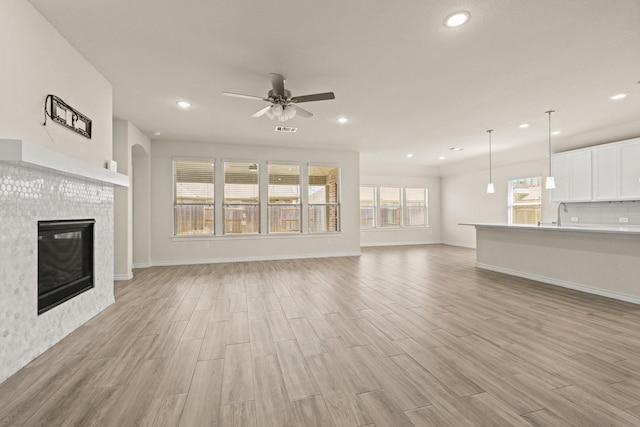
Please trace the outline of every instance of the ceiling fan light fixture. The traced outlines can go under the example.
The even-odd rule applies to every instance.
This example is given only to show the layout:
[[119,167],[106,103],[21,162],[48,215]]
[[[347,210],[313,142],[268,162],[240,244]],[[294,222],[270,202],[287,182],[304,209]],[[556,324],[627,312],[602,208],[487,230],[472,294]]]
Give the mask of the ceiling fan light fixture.
[[283,106],[279,104],[275,104],[271,109],[271,111],[274,115],[278,117],[282,115],[284,110]]
[[291,106],[287,106],[286,108],[285,106],[285,112],[288,119],[291,119],[296,116],[297,112],[296,109]]
[[269,119],[273,120],[275,116],[271,110],[271,108],[269,108],[265,113],[265,114]]

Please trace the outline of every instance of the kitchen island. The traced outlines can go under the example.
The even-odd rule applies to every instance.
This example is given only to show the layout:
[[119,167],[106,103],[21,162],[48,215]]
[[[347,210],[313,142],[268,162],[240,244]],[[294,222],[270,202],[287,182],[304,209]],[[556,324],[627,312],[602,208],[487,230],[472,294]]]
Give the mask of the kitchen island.
[[634,226],[623,227],[594,225],[590,226],[539,226],[492,224],[460,224],[476,226],[476,265],[480,268],[521,277],[586,292],[640,304],[640,227]]

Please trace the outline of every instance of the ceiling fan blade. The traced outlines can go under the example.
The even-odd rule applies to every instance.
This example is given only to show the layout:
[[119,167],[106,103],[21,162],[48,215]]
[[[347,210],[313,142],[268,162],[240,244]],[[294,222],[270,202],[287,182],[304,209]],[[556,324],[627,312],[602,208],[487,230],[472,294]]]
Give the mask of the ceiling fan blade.
[[251,117],[256,118],[261,116],[265,114],[272,106],[270,105],[267,106],[261,109],[252,115]]
[[248,95],[233,93],[227,92],[223,92],[222,94],[227,96],[254,100],[268,101],[270,100],[261,97]]
[[333,92],[327,92],[325,93],[321,93],[309,95],[300,96],[292,97],[291,102],[297,103],[314,101],[327,100],[331,100],[336,98]]
[[292,108],[295,110],[296,110],[297,115],[298,115],[304,118],[308,118],[313,116],[313,113],[310,112],[294,104],[290,104],[289,103],[288,108]]
[[273,94],[284,98],[285,96],[284,81],[284,77],[280,74],[275,73],[271,73],[271,79],[273,90]]

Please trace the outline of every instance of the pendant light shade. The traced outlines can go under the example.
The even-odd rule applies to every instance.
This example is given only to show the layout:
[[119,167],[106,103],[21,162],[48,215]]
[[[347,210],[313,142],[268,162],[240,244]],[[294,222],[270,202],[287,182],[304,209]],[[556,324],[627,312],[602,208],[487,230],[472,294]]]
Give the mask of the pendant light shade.
[[549,167],[549,175],[546,179],[545,186],[546,189],[556,189],[554,177],[552,176],[551,165],[551,114],[556,111],[550,110],[545,112],[545,114],[548,114],[548,120],[549,124],[548,129],[548,145]]
[[492,195],[495,191],[494,186],[492,182],[492,162],[491,141],[491,135],[493,131],[494,130],[489,130],[485,131],[489,134],[489,182],[487,186],[487,193]]

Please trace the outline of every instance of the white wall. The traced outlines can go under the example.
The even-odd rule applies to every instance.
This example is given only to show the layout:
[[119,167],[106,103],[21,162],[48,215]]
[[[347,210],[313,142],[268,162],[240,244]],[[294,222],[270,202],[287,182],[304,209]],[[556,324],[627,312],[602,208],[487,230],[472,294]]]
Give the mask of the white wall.
[[440,177],[407,176],[363,175],[360,179],[360,185],[375,185],[405,187],[405,186],[424,187],[428,188],[428,227],[419,227],[405,228],[360,230],[360,240],[361,246],[377,246],[440,243],[441,239],[440,213],[441,209],[440,200]]
[[[498,167],[493,168],[492,177],[495,188],[495,194],[487,194],[486,189],[488,181],[488,170],[475,170],[467,173],[445,176],[441,179],[441,199],[442,207],[441,212],[442,218],[441,222],[443,243],[476,248],[476,233],[474,227],[459,225],[461,223],[507,223],[508,219],[507,203],[508,193],[508,187],[507,182],[512,179],[536,176],[545,177],[548,173],[548,159],[541,160]],[[549,202],[550,191],[543,189],[542,198],[542,218],[543,222],[555,221],[556,209],[557,204]]]
[[150,266],[151,259],[150,222],[151,209],[150,202],[151,171],[150,162],[150,146],[146,149],[141,145],[134,145],[132,148],[132,187],[130,193],[132,195],[133,219],[132,227],[133,229],[133,268],[144,267]]
[[[133,277],[132,272],[134,261],[134,231],[133,194],[136,189],[139,194],[137,199],[138,211],[136,223],[140,225],[141,229],[137,236],[144,239],[144,228],[149,226],[149,181],[148,176],[151,146],[149,138],[145,135],[130,122],[116,119],[113,123],[113,157],[118,163],[118,172],[128,175],[130,179],[130,187],[116,187],[114,208],[115,218],[115,229],[114,243],[115,247],[114,272],[116,280],[127,280]],[[135,163],[141,170],[141,174],[135,174],[139,178],[137,183],[133,181],[134,173],[133,169],[134,165],[133,155],[134,147],[139,156]],[[137,246],[141,252],[144,242],[138,242]],[[146,218],[140,217],[146,214]]]
[[[359,236],[359,158],[356,152],[316,150],[301,150],[270,147],[190,142],[153,141],[151,163],[151,264],[156,265],[181,264],[248,260],[298,258],[320,256],[356,255],[360,253]],[[216,168],[220,168],[223,160],[258,162],[263,169],[268,161],[298,162],[303,165],[313,163],[339,166],[341,170],[341,219],[342,229],[341,233],[298,235],[222,236],[208,239],[172,238],[173,222],[172,165],[173,157],[210,158],[216,159]],[[216,202],[221,202],[222,194],[215,194]],[[215,212],[222,212],[218,205]]]
[[[44,146],[103,168],[106,161],[112,159],[112,87],[26,0],[2,0],[0,8],[0,95],[0,138],[19,139]],[[92,119],[93,135],[91,140],[49,120],[46,126],[42,126],[45,97],[49,94],[53,94],[63,99],[66,103]]]

